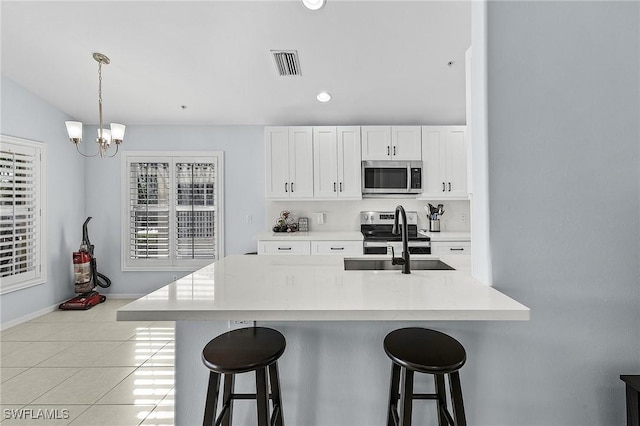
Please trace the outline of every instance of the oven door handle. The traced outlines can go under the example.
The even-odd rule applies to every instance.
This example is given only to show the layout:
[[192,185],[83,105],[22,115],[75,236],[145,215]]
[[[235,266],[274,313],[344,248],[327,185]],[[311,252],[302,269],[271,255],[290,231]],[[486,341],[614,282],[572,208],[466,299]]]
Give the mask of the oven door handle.
[[[389,242],[383,241],[377,241],[375,242],[371,241],[364,241],[364,247],[387,247],[388,243]],[[409,247],[430,247],[430,242],[428,241],[409,241],[408,244]],[[400,243],[402,242],[396,241],[392,242],[393,243]]]

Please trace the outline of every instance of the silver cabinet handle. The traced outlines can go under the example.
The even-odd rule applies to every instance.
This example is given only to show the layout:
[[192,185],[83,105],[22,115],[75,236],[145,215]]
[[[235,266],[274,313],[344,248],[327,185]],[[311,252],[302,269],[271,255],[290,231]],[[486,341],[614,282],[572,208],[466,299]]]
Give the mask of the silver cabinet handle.
[[340,192],[343,192],[343,184],[344,183],[340,182],[339,187]]
[[464,248],[450,248],[450,251],[464,251]]
[[344,247],[332,247],[329,249],[334,250],[344,250]]
[[387,155],[390,156],[390,148],[391,147],[387,146]]
[[291,191],[293,194],[294,190],[294,184],[295,183],[291,182]]
[[393,149],[393,156],[396,156],[396,146],[394,146]]
[[288,192],[288,183],[285,183],[285,192]]
[[337,192],[336,186],[336,182],[334,182],[333,185],[334,192]]
[[445,192],[446,191],[445,182],[443,182],[442,185],[443,187],[442,192]]
[[451,182],[448,183],[448,189],[450,193],[451,191]]
[[289,251],[293,248],[289,247],[278,247],[278,250],[287,251]]

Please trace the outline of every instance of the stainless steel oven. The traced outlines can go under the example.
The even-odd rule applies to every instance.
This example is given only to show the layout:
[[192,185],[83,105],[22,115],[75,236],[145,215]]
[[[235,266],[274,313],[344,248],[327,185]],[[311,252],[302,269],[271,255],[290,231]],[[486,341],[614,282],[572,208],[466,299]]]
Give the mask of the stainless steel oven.
[[[362,211],[360,215],[361,231],[364,237],[363,246],[363,254],[387,254],[387,248],[390,242],[396,243],[402,241],[401,235],[395,235],[391,232],[394,220],[394,211]],[[410,254],[431,254],[430,238],[419,234],[417,230],[418,222],[418,214],[415,210],[407,212],[408,232],[409,238],[408,245]]]
[[362,161],[362,194],[365,196],[371,196],[389,194],[399,195],[408,194],[418,194],[422,192],[422,169],[423,165],[422,161],[390,161],[383,160],[379,161]]

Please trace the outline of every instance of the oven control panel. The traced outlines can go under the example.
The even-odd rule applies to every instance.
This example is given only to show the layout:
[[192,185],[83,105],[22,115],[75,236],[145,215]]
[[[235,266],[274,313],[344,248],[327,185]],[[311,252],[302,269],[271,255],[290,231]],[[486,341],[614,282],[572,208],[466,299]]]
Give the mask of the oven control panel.
[[[388,212],[362,211],[360,214],[360,225],[367,224],[373,225],[376,224],[393,224],[395,217],[395,212],[392,211]],[[406,214],[408,224],[417,225],[418,223],[418,213],[415,211],[407,211]]]

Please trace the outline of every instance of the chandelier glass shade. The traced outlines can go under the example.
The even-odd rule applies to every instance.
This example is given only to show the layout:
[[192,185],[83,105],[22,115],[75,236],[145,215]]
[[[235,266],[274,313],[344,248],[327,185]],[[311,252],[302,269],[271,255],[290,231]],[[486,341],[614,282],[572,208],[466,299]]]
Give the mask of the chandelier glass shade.
[[[105,55],[95,52],[92,57],[98,62],[98,74],[99,78],[98,93],[99,126],[97,130],[98,136],[96,140],[98,147],[98,152],[92,155],[87,155],[80,151],[79,146],[83,137],[83,123],[78,121],[66,121],[65,123],[70,141],[75,145],[78,152],[85,157],[93,157],[99,154],[101,158],[108,157],[113,157],[117,154],[119,146],[123,141],[126,126],[118,123],[110,123],[110,128],[103,128],[102,105],[102,65],[110,64],[110,59]],[[115,150],[112,154],[108,154],[111,144],[115,144]]]

